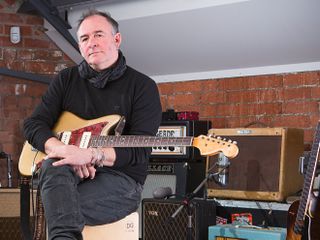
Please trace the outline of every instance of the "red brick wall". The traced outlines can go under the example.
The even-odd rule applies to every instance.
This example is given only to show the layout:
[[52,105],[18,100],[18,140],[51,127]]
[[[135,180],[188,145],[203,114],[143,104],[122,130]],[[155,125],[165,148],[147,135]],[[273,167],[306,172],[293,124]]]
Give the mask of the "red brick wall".
[[[0,67],[12,70],[27,72],[37,74],[44,74],[51,76],[61,69],[69,65],[73,64],[68,58],[46,35],[43,28],[43,18],[25,14],[17,14],[16,12],[19,6],[18,3],[23,1],[8,0],[0,1]],[[0,75],[0,150],[10,154],[14,163],[14,171],[13,175],[14,185],[17,186],[18,178],[17,164],[24,140],[22,129],[23,120],[31,113],[36,105],[39,101],[41,96],[46,90],[48,86],[47,84]],[[9,37],[11,26],[20,26],[21,38],[21,42],[17,44],[12,44]],[[5,159],[0,159],[0,181],[3,186],[7,186],[7,172]]]
[[[260,122],[271,127],[292,127],[304,129],[306,150],[312,142],[314,132],[319,116],[320,84],[320,71],[318,72],[310,72],[261,76],[215,79],[158,84],[160,90],[163,109],[173,108],[177,111],[199,111],[201,119],[211,120],[213,127],[222,128],[243,127],[252,122]],[[14,0],[0,1],[0,67],[39,74],[53,75],[62,68],[73,64],[55,44],[49,40],[43,31],[43,21],[40,17],[15,13],[18,7]],[[0,150],[11,154],[14,162],[14,179],[18,179],[17,164],[24,140],[22,132],[22,125],[24,118],[30,114],[39,101],[41,96],[47,88],[47,84],[39,83],[0,75]],[[21,42],[16,45],[9,42],[9,31],[11,26],[21,26]],[[2,184],[6,185],[5,179],[6,171],[2,159],[0,159],[0,179]]]
[[[283,127],[302,128],[304,131],[306,149],[308,149],[313,140],[313,136],[319,117],[320,85],[320,71],[308,72],[270,75],[247,77],[240,77],[168,83],[162,83],[158,84],[160,92],[163,109],[173,108],[176,112],[183,111],[198,111],[201,120],[210,120],[214,128],[232,128],[243,127],[253,122],[258,122],[271,127]],[[259,127],[258,124],[252,127]]]

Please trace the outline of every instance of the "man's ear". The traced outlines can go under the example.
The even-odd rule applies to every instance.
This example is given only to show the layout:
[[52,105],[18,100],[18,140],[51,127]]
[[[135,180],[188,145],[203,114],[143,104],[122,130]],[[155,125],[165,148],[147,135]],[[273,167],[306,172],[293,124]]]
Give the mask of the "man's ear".
[[119,49],[121,44],[122,38],[120,33],[116,33],[114,36],[114,39],[118,49]]

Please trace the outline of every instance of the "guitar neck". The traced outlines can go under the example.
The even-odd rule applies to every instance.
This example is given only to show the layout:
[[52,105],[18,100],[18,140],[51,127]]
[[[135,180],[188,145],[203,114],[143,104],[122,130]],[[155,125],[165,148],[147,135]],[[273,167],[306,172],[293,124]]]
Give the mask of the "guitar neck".
[[89,146],[94,147],[138,147],[171,146],[192,146],[193,137],[159,137],[148,136],[132,135],[128,136],[124,135],[122,136],[92,136],[90,141]]
[[319,152],[320,134],[320,124],[318,124],[317,127],[316,132],[308,162],[307,170],[304,177],[304,184],[302,194],[300,199],[299,206],[298,210],[294,227],[295,232],[301,232],[304,224],[305,216],[309,213],[307,213],[310,202],[315,175],[316,171]]

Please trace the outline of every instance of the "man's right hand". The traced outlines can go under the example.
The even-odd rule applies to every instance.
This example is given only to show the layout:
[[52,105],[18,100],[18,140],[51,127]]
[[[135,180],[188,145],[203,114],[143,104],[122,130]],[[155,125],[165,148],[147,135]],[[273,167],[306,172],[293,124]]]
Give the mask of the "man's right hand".
[[92,180],[95,176],[96,168],[91,164],[92,154],[91,150],[83,148],[78,147],[73,145],[66,145],[54,137],[47,140],[45,144],[45,150],[47,154],[46,158],[53,158],[60,159],[53,163],[54,166],[68,165],[66,164],[71,165],[76,173],[80,178],[86,178],[90,177]]

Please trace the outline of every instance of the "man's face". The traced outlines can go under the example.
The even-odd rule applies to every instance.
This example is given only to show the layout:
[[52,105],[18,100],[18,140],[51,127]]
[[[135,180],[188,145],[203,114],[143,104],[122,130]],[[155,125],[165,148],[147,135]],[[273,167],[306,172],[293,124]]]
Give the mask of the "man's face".
[[120,33],[113,33],[113,29],[110,23],[103,17],[98,15],[94,15],[87,18],[82,22],[78,30],[77,34],[79,42],[79,47],[81,54],[90,66],[97,71],[100,71],[109,67],[114,63],[115,63],[118,57],[118,50],[120,46],[121,42],[121,37]]

